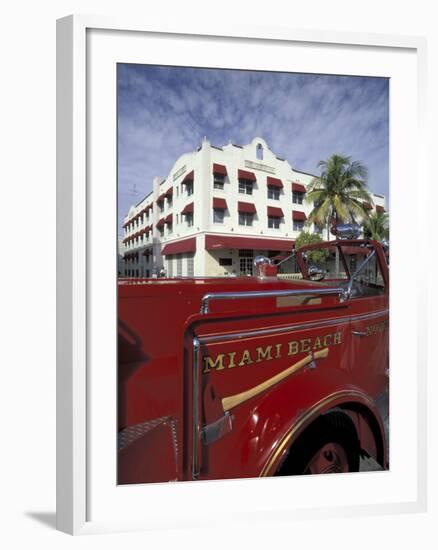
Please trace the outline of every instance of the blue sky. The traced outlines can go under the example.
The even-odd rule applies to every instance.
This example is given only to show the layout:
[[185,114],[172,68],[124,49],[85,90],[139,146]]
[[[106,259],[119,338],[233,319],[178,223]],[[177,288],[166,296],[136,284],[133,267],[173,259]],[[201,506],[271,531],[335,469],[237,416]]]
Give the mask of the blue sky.
[[256,136],[264,138],[275,154],[288,160],[293,168],[317,174],[317,162],[335,153],[345,154],[364,163],[369,171],[368,187],[371,191],[386,195],[388,204],[389,122],[389,80],[380,78],[206,69],[200,69],[120,64],[118,70],[118,170],[119,230],[130,205],[138,203],[152,188],[152,181],[155,176],[165,177],[180,154],[196,150],[205,135],[213,145],[220,146],[228,143],[247,144]]

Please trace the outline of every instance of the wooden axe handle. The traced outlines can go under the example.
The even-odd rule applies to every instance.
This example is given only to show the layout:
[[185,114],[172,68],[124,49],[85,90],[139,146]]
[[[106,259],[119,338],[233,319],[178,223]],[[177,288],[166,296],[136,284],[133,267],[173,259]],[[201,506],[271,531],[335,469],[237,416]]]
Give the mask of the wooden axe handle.
[[326,358],[330,349],[325,348],[308,355],[285,370],[256,386],[238,394],[226,397],[222,399],[222,405],[225,412],[239,405],[257,395],[265,391],[289,376],[315,359]]

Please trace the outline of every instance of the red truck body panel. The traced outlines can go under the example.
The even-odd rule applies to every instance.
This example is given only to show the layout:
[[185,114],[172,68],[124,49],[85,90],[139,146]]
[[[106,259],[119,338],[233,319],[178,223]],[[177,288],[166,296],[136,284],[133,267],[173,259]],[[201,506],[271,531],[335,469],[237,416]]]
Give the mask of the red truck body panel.
[[[210,301],[208,313],[201,313],[202,298],[211,293],[226,293],[328,289],[337,287],[338,281],[281,280],[276,278],[152,279],[120,280],[118,289],[119,345],[118,429],[119,437],[118,483],[139,483],[177,480],[238,478],[273,475],[296,438],[319,414],[342,406],[354,422],[363,448],[386,468],[387,454],[382,417],[377,407],[379,398],[388,391],[389,340],[388,336],[389,316],[388,277],[384,255],[378,254],[386,284],[385,293],[340,301],[338,295],[275,297]],[[225,412],[224,405],[240,393],[251,391],[295,365],[307,356],[310,362],[281,381],[258,393],[229,410],[225,430],[206,444],[204,428],[220,424]],[[326,357],[311,361],[315,353],[325,349]]]

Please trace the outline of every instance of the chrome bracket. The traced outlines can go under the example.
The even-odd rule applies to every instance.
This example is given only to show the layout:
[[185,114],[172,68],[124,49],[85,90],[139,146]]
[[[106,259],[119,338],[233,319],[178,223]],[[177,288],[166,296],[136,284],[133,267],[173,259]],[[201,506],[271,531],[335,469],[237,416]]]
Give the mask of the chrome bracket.
[[311,352],[311,360],[308,364],[304,366],[304,370],[312,370],[317,368],[316,360],[314,356],[313,352]]
[[226,410],[224,416],[213,422],[203,427],[201,433],[202,439],[205,445],[208,445],[216,441],[224,436],[232,430],[232,417],[230,412]]

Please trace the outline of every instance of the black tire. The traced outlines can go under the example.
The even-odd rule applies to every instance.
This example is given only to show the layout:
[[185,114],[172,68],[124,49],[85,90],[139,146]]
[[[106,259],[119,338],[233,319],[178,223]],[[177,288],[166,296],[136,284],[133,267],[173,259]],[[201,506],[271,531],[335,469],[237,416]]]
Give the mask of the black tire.
[[337,411],[331,411],[319,417],[301,434],[291,448],[276,474],[280,476],[295,475],[306,475],[318,473],[328,473],[355,472],[359,471],[360,457],[360,446],[355,427],[352,421],[345,413]]

